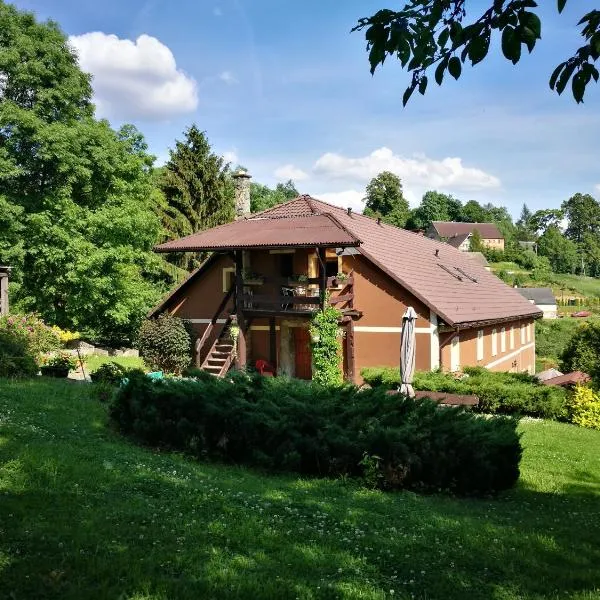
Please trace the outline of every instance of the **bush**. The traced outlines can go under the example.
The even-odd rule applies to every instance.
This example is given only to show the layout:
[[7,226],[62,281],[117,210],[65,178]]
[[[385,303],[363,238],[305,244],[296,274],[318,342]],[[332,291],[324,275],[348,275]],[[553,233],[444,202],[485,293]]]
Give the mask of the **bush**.
[[600,394],[595,393],[591,388],[584,386],[577,386],[569,401],[568,405],[569,417],[571,422],[583,427],[600,430]]
[[313,380],[324,385],[341,385],[343,381],[343,375],[340,367],[342,346],[341,341],[341,331],[339,325],[341,314],[335,307],[329,305],[327,297],[326,301],[327,305],[324,309],[317,312],[313,317],[310,327],[313,369]]
[[10,331],[4,330],[0,330],[0,377],[12,377],[33,376],[37,374],[38,370],[38,366],[35,358],[29,349],[25,340],[19,336]]
[[[440,372],[416,372],[413,385],[416,390],[462,394],[472,394],[479,397],[479,405],[476,410],[486,413],[525,415],[553,419],[565,418],[566,391],[562,388],[542,385],[535,377],[524,374],[492,372],[480,367],[467,367],[463,370],[469,376],[457,379],[454,375]],[[388,389],[396,388],[400,382],[399,370],[390,368],[367,368],[361,372],[363,379],[372,386]]]
[[368,477],[369,481],[387,489],[407,488],[430,491],[446,490],[458,494],[488,494],[511,487],[518,478],[521,449],[515,421],[507,418],[487,419],[460,409],[440,407],[428,400],[415,401],[396,395],[388,395],[384,388],[364,390],[349,385],[328,387],[314,383],[236,373],[227,378],[206,380],[166,379],[154,381],[135,374],[118,392],[111,406],[111,415],[122,431],[146,443],[185,451],[196,456],[280,471],[295,471],[307,475]]
[[536,354],[540,357],[553,359],[558,362],[559,358],[564,351],[573,336],[581,324],[574,319],[567,318],[561,319],[541,319],[535,322],[535,328]]
[[126,369],[116,362],[109,362],[103,364],[95,371],[89,375],[93,383],[104,383],[114,385],[118,385],[126,375]]
[[22,340],[27,352],[37,360],[44,353],[50,352],[59,349],[61,345],[59,335],[50,327],[46,325],[43,321],[33,314],[17,315],[19,314],[11,314],[0,317],[0,331],[5,331],[16,339]]
[[186,322],[165,312],[156,319],[150,319],[145,321],[140,328],[138,345],[140,353],[148,367],[154,370],[161,370],[165,372],[178,374],[191,363],[192,339]]
[[561,370],[568,372],[579,370],[588,373],[595,379],[596,383],[600,382],[600,321],[589,321],[579,326],[569,341],[560,357],[561,361]]

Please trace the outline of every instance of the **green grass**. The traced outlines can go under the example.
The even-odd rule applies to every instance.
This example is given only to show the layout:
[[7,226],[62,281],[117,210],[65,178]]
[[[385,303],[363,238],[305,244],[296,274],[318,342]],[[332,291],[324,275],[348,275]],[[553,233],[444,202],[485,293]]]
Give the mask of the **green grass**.
[[92,355],[84,357],[86,371],[91,373],[95,371],[103,364],[110,362],[115,362],[126,368],[139,368],[147,370],[144,365],[143,359],[134,357],[123,357],[105,356]]
[[107,427],[105,407],[89,399],[89,385],[59,381],[0,381],[0,599],[177,599],[349,598],[492,599],[500,600],[566,598],[591,600],[600,596],[600,432],[549,422],[526,420],[521,425],[525,450],[519,487],[497,499],[475,500],[370,491],[345,481],[307,480],[291,476],[271,476],[242,468],[197,463],[175,454],[154,452],[131,444]]

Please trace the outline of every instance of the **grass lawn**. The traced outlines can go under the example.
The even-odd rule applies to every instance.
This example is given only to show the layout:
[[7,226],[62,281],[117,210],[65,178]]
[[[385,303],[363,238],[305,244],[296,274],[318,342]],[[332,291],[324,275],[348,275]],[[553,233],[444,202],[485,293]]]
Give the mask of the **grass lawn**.
[[156,452],[130,444],[108,428],[105,408],[88,398],[90,386],[66,381],[0,381],[0,599],[183,599],[344,598],[497,599],[600,598],[600,432],[549,422],[526,420],[521,425],[525,450],[519,487],[495,500],[469,500],[364,490],[349,482],[266,475],[248,469],[198,463],[174,454]]
[[134,357],[122,357],[106,356],[90,355],[85,357],[84,356],[86,372],[91,373],[95,371],[103,364],[110,362],[115,362],[126,368],[138,368],[145,369],[143,359]]

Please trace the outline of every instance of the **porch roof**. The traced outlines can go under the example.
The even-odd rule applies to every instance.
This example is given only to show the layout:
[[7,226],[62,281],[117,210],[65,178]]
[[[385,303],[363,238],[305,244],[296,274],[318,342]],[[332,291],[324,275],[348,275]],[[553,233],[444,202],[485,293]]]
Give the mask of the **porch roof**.
[[256,217],[243,219],[155,246],[155,252],[175,252],[289,247],[337,247],[360,246],[360,240],[347,229],[332,214],[315,214],[288,218]]

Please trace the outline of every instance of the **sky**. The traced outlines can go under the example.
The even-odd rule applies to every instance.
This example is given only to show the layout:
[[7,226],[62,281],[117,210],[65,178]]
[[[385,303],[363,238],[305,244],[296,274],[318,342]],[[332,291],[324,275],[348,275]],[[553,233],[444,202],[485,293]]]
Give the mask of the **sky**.
[[[425,97],[415,94],[406,108],[402,108],[401,96],[411,78],[390,58],[374,76],[370,75],[363,33],[349,33],[357,20],[381,8],[400,8],[400,1],[386,3],[370,0],[138,0],[16,0],[17,7],[35,12],[39,19],[58,22],[78,54],[81,67],[92,74],[97,114],[117,127],[126,122],[134,123],[144,134],[158,165],[165,162],[174,143],[193,122],[205,131],[214,149],[234,165],[243,164],[257,182],[270,185],[292,178],[300,192],[360,211],[366,183],[383,169],[400,175],[407,199],[414,207],[427,189],[442,191],[461,199],[506,206],[516,218],[524,202],[532,209],[554,208],[577,192],[600,195],[600,85],[590,84],[582,105],[577,105],[567,89],[561,98],[549,89],[548,80],[553,68],[580,46],[576,23],[585,11],[596,7],[595,0],[571,0],[561,17],[556,14],[556,1],[544,0],[542,39],[532,55],[526,55],[516,68],[502,57],[496,40],[488,58],[475,68],[466,68],[458,83],[448,77],[441,88],[431,82]],[[485,0],[470,0],[476,9],[484,10]]]

